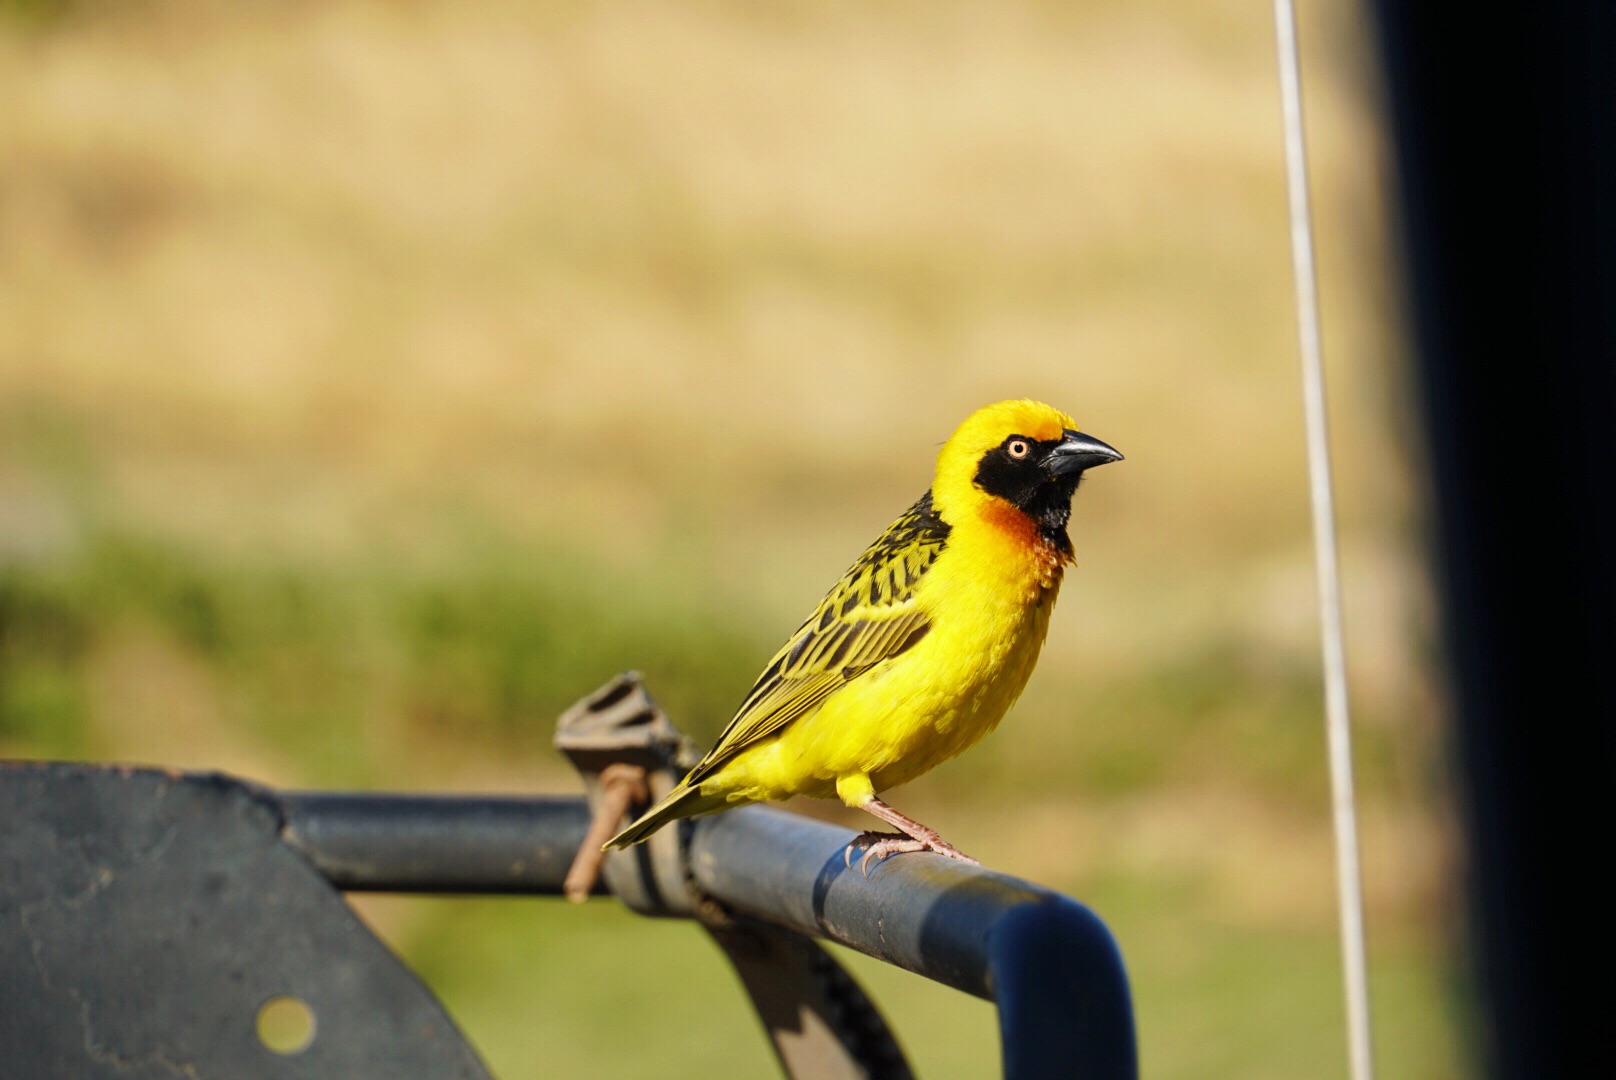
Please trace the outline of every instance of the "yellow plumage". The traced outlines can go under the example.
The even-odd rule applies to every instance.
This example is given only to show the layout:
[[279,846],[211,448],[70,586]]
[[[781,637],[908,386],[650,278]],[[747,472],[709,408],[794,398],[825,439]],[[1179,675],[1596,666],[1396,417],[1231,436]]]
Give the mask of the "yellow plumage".
[[859,841],[876,859],[894,851],[927,849],[964,859],[933,832],[884,805],[877,793],[905,783],[966,749],[995,727],[1021,693],[1035,665],[1071,550],[1065,529],[1072,494],[1084,469],[1121,458],[1113,448],[1077,432],[1070,417],[1040,402],[1008,401],[985,407],[968,418],[941,449],[932,488],[860,557],[768,665],[713,749],[666,798],[606,845],[626,848],[675,818],[708,813],[742,802],[788,799],[796,795],[839,798],[901,828],[906,837],[867,834]]

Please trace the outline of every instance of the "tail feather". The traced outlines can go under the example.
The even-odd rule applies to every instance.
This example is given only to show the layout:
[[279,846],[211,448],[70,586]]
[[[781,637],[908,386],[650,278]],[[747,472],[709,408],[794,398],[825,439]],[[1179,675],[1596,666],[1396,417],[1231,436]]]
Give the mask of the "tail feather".
[[681,785],[638,819],[604,845],[603,850],[626,848],[642,841],[669,822],[682,818],[700,815],[727,806],[727,800],[720,796],[703,796],[698,788]]

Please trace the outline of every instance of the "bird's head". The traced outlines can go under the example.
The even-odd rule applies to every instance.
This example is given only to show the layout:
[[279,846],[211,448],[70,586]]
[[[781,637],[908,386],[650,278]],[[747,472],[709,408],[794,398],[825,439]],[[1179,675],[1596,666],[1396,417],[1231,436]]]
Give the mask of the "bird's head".
[[971,513],[990,519],[1035,525],[1043,538],[1067,554],[1071,551],[1066,532],[1071,499],[1087,469],[1122,459],[1123,455],[1108,444],[1078,431],[1074,419],[1048,405],[1030,400],[1009,400],[986,406],[970,416],[945,444],[939,456],[933,491],[934,505],[948,522]]

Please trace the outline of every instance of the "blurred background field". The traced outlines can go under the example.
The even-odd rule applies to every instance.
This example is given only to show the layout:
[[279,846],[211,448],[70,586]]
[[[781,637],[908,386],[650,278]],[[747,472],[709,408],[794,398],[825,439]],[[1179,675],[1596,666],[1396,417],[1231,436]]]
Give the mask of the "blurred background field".
[[[974,406],[1010,395],[1049,399],[1129,457],[1084,485],[1071,529],[1078,553],[1034,684],[993,739],[894,797],[985,862],[1071,892],[1112,922],[1133,969],[1145,1075],[1162,1078],[1345,1076],[1305,481],[1269,10],[1222,0],[1157,3],[931,2],[303,3],[0,1],[0,678],[0,754],[139,761],[229,771],[278,785],[568,792],[577,786],[548,744],[555,713],[617,671],[635,667],[686,729],[710,739],[776,644],[869,539],[925,488],[936,446]],[[1374,1005],[1385,1076],[1445,1078],[1463,1072],[1452,945],[1452,873],[1418,536],[1369,62],[1354,12],[1302,5],[1362,787]],[[772,1063],[722,959],[691,928],[647,923],[604,904],[381,898],[361,908],[439,992],[499,1077],[768,1075]],[[991,1007],[855,958],[927,1078],[993,1075],[997,1043]]]

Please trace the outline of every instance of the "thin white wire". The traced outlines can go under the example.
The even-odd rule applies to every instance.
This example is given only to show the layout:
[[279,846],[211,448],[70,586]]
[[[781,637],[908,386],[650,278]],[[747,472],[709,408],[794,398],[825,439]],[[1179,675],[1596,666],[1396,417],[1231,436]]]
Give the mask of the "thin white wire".
[[1298,321],[1321,624],[1328,740],[1350,1069],[1352,1080],[1372,1080],[1373,1072],[1362,895],[1338,561],[1314,253],[1308,185],[1294,0],[1274,0],[1286,156],[1291,240]]

